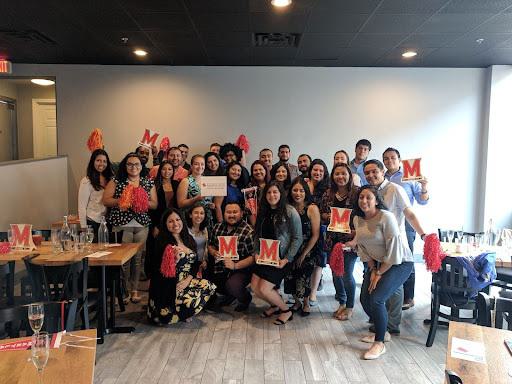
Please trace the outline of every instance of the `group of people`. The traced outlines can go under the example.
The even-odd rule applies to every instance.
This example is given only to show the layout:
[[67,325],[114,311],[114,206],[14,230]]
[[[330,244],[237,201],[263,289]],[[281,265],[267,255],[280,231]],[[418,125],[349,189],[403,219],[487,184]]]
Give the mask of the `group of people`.
[[[357,141],[353,160],[344,149],[336,152],[331,173],[323,160],[301,154],[294,165],[290,160],[290,147],[285,144],[278,147],[278,161],[273,163],[273,150],[264,147],[259,153],[259,159],[246,168],[244,151],[233,143],[213,144],[205,155],[193,155],[188,164],[189,147],[184,144],[161,151],[142,146],[127,154],[119,164],[112,164],[103,148],[94,150],[79,190],[79,215],[82,226],[92,225],[96,232],[104,217],[113,231],[122,233],[122,242],[146,242],[144,264],[141,251],[123,267],[126,301],[141,302],[138,287],[142,269],[150,282],[147,315],[152,323],[165,324],[187,321],[204,308],[216,310],[236,302],[235,311],[246,312],[254,295],[270,304],[261,317],[275,317],[274,324],[281,325],[292,320],[295,313],[307,317],[317,302],[317,292],[333,249],[341,242],[343,249],[344,272],[342,276],[332,275],[339,307],[332,315],[340,321],[351,319],[357,287],[352,273],[358,256],[365,265],[360,301],[371,322],[370,333],[361,340],[372,344],[364,355],[364,359],[376,359],[386,351],[384,343],[399,332],[402,311],[414,305],[414,282],[413,245],[417,232],[423,239],[424,231],[412,208],[413,203],[426,204],[429,200],[427,180],[403,181],[399,150],[392,148],[385,149],[381,160],[368,159],[371,148],[370,140]],[[332,207],[351,209],[350,234],[327,231]],[[279,240],[279,264],[274,266],[256,263],[260,250],[260,239]],[[224,176],[227,181],[226,195],[213,197],[200,194],[202,176]],[[220,252],[220,236],[236,236],[238,260],[224,259]],[[256,191],[257,208],[248,206],[244,192],[247,187]],[[283,298],[281,287],[284,280],[283,291],[293,299],[289,303]],[[153,167],[147,167],[152,155]]]

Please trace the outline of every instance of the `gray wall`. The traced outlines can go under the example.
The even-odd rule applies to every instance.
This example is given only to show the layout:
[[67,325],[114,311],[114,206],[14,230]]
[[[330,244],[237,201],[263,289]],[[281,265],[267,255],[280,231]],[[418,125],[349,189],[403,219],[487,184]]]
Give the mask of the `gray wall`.
[[[123,155],[134,148],[146,128],[168,135],[173,144],[184,142],[191,146],[191,153],[203,153],[213,141],[233,141],[241,133],[247,134],[252,146],[249,160],[254,160],[259,149],[268,146],[275,151],[280,143],[289,143],[294,158],[303,152],[325,159],[330,167],[334,151],[343,148],[353,155],[354,144],[360,138],[368,138],[375,144],[370,157],[381,158],[382,151],[389,146],[399,148],[403,158],[423,157],[424,172],[430,181],[431,202],[427,208],[418,208],[419,216],[429,231],[441,226],[461,226],[470,229],[476,227],[477,176],[479,171],[479,140],[481,132],[485,77],[485,69],[399,68],[294,68],[260,67],[184,67],[57,65],[15,65],[13,73],[17,75],[44,75],[57,77],[57,105],[59,154],[69,155],[69,193],[70,211],[76,211],[77,185],[84,174],[89,155],[85,143],[90,131],[97,127],[103,129],[106,147],[113,160],[120,160]],[[448,189],[455,184],[460,193],[456,196]]]

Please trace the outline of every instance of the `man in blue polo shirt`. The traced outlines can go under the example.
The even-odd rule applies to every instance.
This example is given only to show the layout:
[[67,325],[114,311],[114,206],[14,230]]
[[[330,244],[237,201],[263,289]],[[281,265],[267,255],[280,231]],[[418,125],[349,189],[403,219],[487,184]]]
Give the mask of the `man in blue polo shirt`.
[[361,139],[356,143],[355,150],[355,156],[353,160],[351,160],[349,165],[351,169],[352,173],[356,173],[360,177],[361,181],[361,187],[368,184],[365,177],[364,170],[364,164],[367,159],[372,146],[370,141],[366,139]]
[[[390,181],[403,187],[412,206],[415,200],[419,205],[426,205],[429,199],[428,188],[428,182],[426,178],[416,181],[402,181],[403,173],[402,169],[400,165],[401,161],[400,153],[397,149],[389,147],[383,152],[383,162],[387,170],[385,174],[385,178]],[[406,310],[414,306],[415,271],[413,270],[407,281],[403,284],[404,292],[404,303],[402,309]],[[414,242],[416,237],[416,233],[413,227],[406,221],[405,226],[407,239],[410,250],[413,254]]]

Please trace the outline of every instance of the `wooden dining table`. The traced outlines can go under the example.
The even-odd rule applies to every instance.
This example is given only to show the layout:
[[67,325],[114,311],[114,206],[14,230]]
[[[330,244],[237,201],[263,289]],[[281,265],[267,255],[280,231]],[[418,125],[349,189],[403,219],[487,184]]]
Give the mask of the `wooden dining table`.
[[[83,384],[88,384],[93,383],[96,350],[96,329],[89,329],[65,333],[62,337],[60,347],[55,349],[50,349],[49,356],[47,364],[42,373],[43,382],[46,384],[60,384],[64,383]],[[38,378],[37,371],[33,363],[29,360],[31,356],[31,350],[5,350],[0,352],[0,382],[5,383],[13,384],[38,383]],[[28,338],[21,338],[17,339],[10,339],[0,340],[0,345],[14,342],[15,341],[23,341]]]
[[[446,369],[455,372],[462,380],[464,384],[512,384],[512,355],[505,346],[504,342],[506,339],[512,341],[512,331],[497,329],[459,322],[454,322],[450,321],[449,326],[448,342],[446,362]],[[485,363],[475,362],[452,357],[452,340],[454,337],[475,342],[482,343],[485,350]]]
[[[144,243],[134,243],[110,244],[106,249],[102,249],[98,244],[91,244],[88,250],[81,252],[70,251],[64,252],[55,252],[51,244],[52,243],[44,242],[34,250],[17,250],[4,254],[0,254],[0,262],[8,262],[10,268],[12,283],[14,282],[15,263],[22,261],[25,256],[32,256],[32,262],[36,264],[55,266],[63,265],[82,260],[87,257],[89,267],[100,267],[100,287],[101,313],[98,324],[98,332],[99,342],[103,343],[105,333],[121,333],[133,331],[133,327],[117,327],[115,323],[115,291],[120,288],[115,285],[120,279],[120,272],[122,265],[129,261],[144,245]],[[111,290],[110,299],[110,317],[108,317],[107,304],[107,284],[106,280],[107,268],[112,271],[114,278],[109,281]],[[101,251],[111,252],[110,254],[99,257],[88,257],[89,255]]]

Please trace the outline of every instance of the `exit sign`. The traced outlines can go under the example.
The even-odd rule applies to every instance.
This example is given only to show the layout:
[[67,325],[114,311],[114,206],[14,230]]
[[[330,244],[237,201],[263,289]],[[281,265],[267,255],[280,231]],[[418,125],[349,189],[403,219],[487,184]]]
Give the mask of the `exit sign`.
[[4,60],[0,60],[0,73],[5,73],[10,74],[12,70],[12,66],[10,61]]

